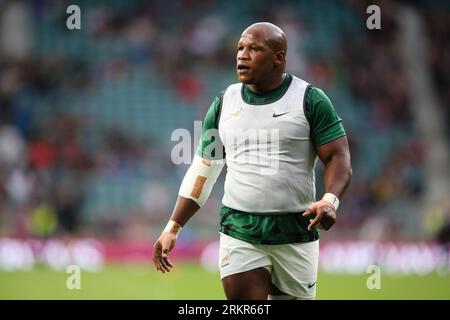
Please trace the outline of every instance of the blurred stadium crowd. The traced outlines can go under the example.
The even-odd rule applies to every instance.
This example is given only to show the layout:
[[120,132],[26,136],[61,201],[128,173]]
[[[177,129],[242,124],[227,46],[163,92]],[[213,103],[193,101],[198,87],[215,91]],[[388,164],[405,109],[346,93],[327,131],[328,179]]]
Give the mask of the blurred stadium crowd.
[[[421,205],[427,184],[425,171],[428,142],[422,139],[416,124],[403,59],[398,48],[400,34],[394,3],[387,1],[378,1],[382,11],[382,30],[367,30],[366,23],[368,1],[232,1],[218,0],[146,1],[71,1],[81,7],[81,30],[67,30],[66,25],[66,1],[34,0],[30,1],[0,1],[1,45],[0,60],[0,237],[90,236],[144,239],[155,236],[172,211],[180,181],[187,167],[174,165],[171,160],[171,132],[178,128],[193,129],[193,120],[201,120],[214,97],[230,83],[236,82],[234,63],[237,39],[244,28],[255,21],[271,21],[285,30],[289,42],[288,71],[323,89],[330,97],[346,128],[352,153],[353,181],[343,200],[333,237],[372,239],[428,239],[436,236],[450,220],[449,203],[442,203],[430,213]],[[422,1],[416,9],[425,22],[429,41],[428,52],[434,87],[441,102],[441,117],[447,118],[447,145],[449,139],[448,120],[450,105],[450,6],[443,1]],[[216,237],[222,184],[219,180],[209,202],[193,220],[184,236],[196,239]],[[432,223],[427,224],[427,215],[433,215]]]

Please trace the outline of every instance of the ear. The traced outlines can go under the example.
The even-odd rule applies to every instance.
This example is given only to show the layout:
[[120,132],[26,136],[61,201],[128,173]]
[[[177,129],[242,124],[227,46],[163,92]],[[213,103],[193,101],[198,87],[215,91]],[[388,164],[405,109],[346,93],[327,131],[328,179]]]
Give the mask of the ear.
[[285,62],[286,56],[286,55],[285,51],[281,50],[275,53],[275,64],[278,65],[279,65]]

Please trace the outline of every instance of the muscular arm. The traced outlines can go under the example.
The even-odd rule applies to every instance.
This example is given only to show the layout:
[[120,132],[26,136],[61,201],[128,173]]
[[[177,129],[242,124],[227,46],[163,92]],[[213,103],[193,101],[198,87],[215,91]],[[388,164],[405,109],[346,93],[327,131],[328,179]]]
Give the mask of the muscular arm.
[[169,260],[168,255],[175,245],[177,237],[181,229],[207,200],[215,182],[225,164],[222,162],[204,159],[195,154],[193,162],[187,172],[180,187],[179,196],[168,224],[155,243],[153,253],[153,260],[157,270],[164,272],[169,271],[173,266]]
[[213,102],[208,111],[205,117],[202,134],[198,148],[192,163],[185,176],[180,187],[179,195],[170,219],[167,225],[155,243],[153,249],[153,259],[156,269],[164,273],[169,272],[173,265],[168,258],[169,252],[174,248],[177,237],[182,228],[206,201],[224,165],[222,160],[224,156],[223,147],[218,134],[218,125],[217,120],[221,105],[221,98],[217,97]]
[[325,192],[333,193],[335,195],[340,199],[350,183],[352,175],[352,170],[350,160],[350,155],[348,143],[346,137],[343,137],[321,146],[316,149],[317,154],[325,166],[324,179]]
[[324,178],[325,192],[333,194],[311,204],[304,214],[304,216],[310,216],[314,217],[307,229],[311,230],[316,224],[319,229],[328,229],[336,222],[336,215],[334,203],[328,202],[330,196],[335,203],[335,197],[340,198],[344,193],[350,182],[352,174],[349,149],[345,131],[340,118],[337,114],[330,100],[323,91],[317,88],[311,87],[307,92],[305,102],[305,113],[310,124],[311,130],[311,138],[318,156],[324,164],[325,168]]
[[[324,164],[325,168],[324,178],[325,192],[333,194],[339,198],[341,198],[350,183],[352,174],[350,159],[350,154],[347,140],[345,136],[316,148],[316,152],[321,160]],[[308,227],[308,231],[317,225],[318,229],[327,230],[335,224],[336,220],[336,211],[333,205],[324,200],[320,200],[312,204],[303,215],[306,216],[315,216]]]

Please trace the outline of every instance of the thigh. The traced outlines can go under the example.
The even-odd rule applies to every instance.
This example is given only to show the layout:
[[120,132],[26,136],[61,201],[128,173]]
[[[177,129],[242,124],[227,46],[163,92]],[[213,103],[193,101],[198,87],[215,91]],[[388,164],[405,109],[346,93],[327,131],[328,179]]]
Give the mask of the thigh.
[[220,238],[219,263],[220,273],[225,293],[228,299],[267,299],[270,287],[271,279],[270,274],[271,266],[271,262],[266,251],[258,245],[254,245],[244,241],[237,239],[221,233]]
[[260,246],[249,243],[229,236],[221,233],[220,236],[219,263],[220,275],[222,279],[231,275],[269,266],[272,264],[267,252]]
[[317,240],[310,242],[275,246],[271,246],[270,250],[272,261],[272,283],[282,292],[277,292],[272,286],[271,294],[278,295],[283,293],[301,299],[314,299],[316,294],[316,288],[318,264],[319,252],[319,242]]
[[257,268],[252,270],[231,275],[222,279],[224,289],[227,299],[232,300],[266,300],[269,293],[271,281],[271,276],[266,268]]

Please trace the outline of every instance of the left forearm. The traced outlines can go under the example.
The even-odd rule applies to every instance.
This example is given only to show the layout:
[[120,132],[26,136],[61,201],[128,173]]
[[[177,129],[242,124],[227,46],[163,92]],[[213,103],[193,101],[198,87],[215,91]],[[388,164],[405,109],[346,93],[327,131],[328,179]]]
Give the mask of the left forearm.
[[[325,167],[324,177],[325,193],[330,193],[334,195],[327,194],[319,201],[315,202],[308,207],[303,216],[307,217],[314,214],[315,216],[308,226],[308,230],[312,230],[315,225],[320,229],[328,230],[336,223],[336,211],[340,203],[336,198],[341,198],[350,183],[352,174],[349,149],[346,137],[345,136],[320,146],[316,150],[318,155]],[[324,205],[324,201],[330,204]]]
[[332,193],[339,198],[341,198],[350,183],[352,175],[352,170],[350,160],[350,155],[344,152],[340,152],[332,155],[330,159],[325,164],[324,180],[325,192],[328,193]]

